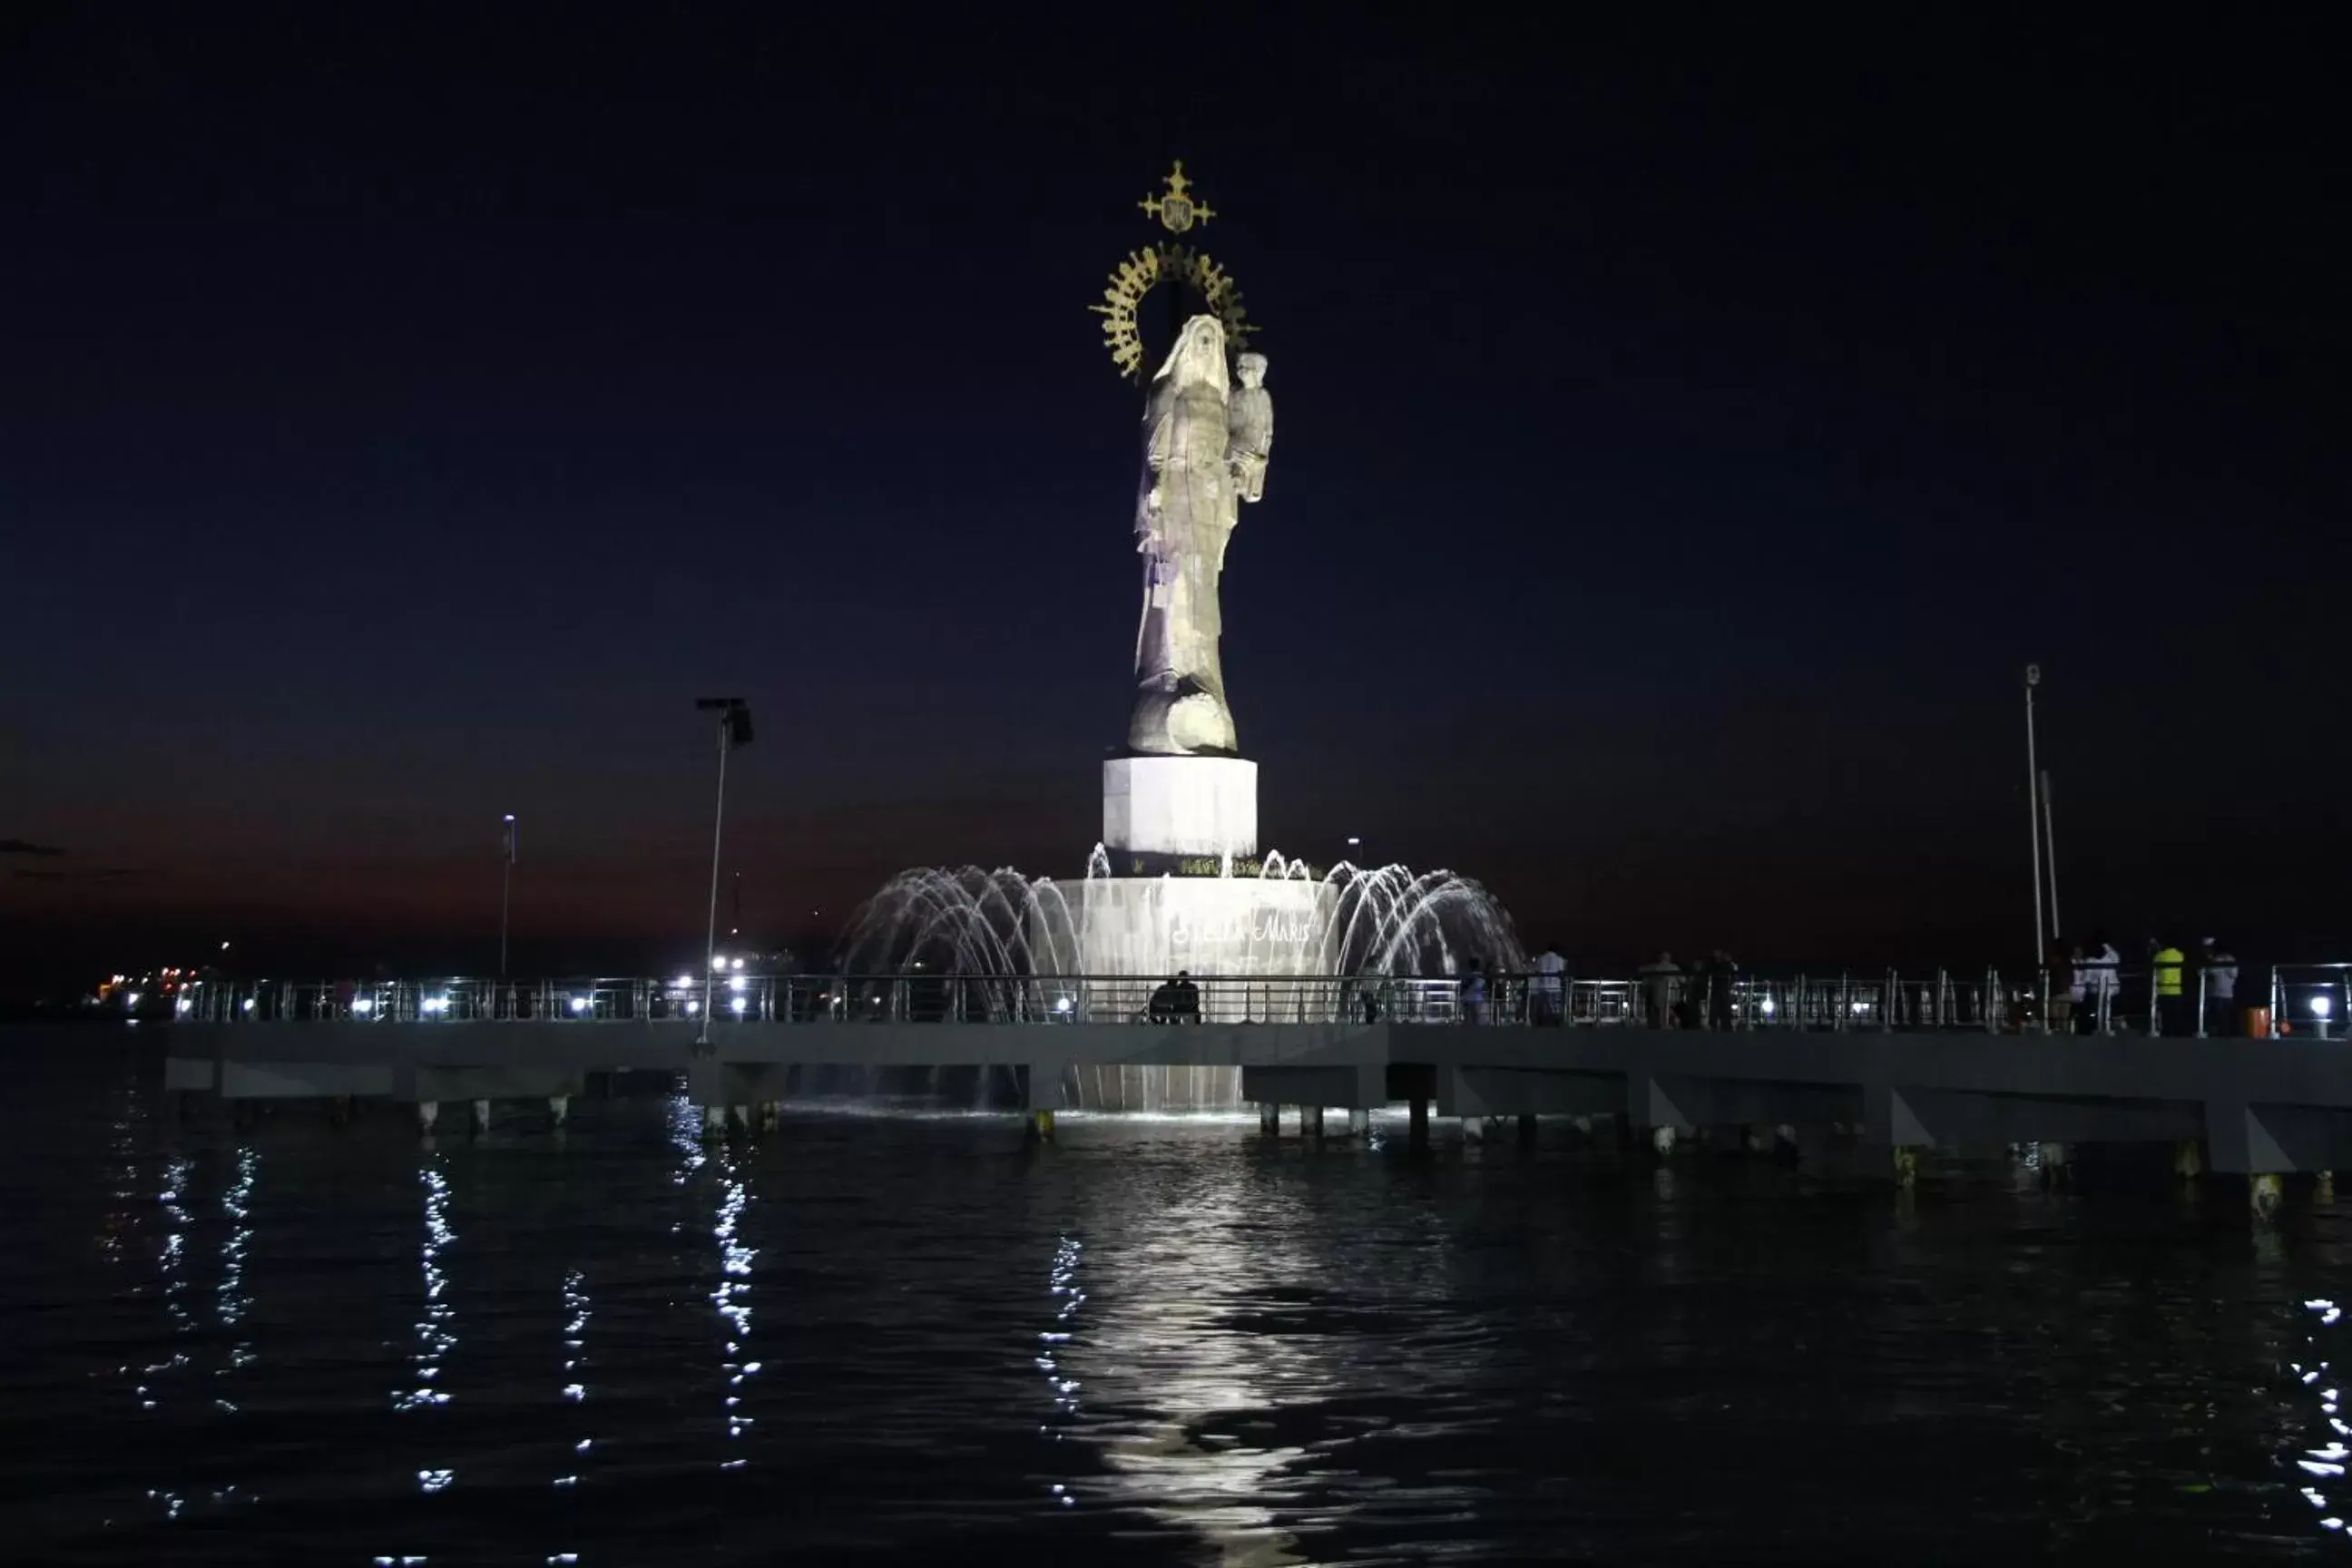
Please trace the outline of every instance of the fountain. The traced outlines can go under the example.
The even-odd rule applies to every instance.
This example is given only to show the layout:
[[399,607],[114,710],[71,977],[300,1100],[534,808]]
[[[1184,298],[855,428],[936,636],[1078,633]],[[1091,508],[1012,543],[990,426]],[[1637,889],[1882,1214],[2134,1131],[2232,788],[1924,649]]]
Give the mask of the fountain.
[[[1345,861],[1323,873],[1276,852],[1208,875],[1112,876],[1110,851],[1097,845],[1082,880],[1066,883],[1002,869],[924,868],[898,873],[858,911],[840,949],[844,989],[878,1014],[973,1022],[1129,1022],[1146,1013],[1159,982],[1186,971],[1202,985],[1202,1022],[1348,1022],[1360,1016],[1361,981],[1391,976],[1454,976],[1476,959],[1492,973],[1522,970],[1526,959],[1507,912],[1479,883],[1442,869],[1420,874],[1400,865],[1361,868]],[[1065,1099],[1077,1109],[1152,1110],[1230,1110],[1240,1105],[1237,1068],[1072,1068]],[[932,1084],[949,1097],[987,1098],[989,1074],[976,1086]]]
[[[1131,525],[1142,583],[1126,754],[1103,763],[1103,833],[1080,880],[1065,883],[973,867],[901,872],[861,910],[844,942],[841,970],[861,1014],[1052,1023],[1150,1020],[1160,983],[1185,973],[1196,983],[1201,1024],[1355,1021],[1366,977],[1453,974],[1474,957],[1496,973],[1524,964],[1507,917],[1481,887],[1450,873],[1339,865],[1326,872],[1257,847],[1257,763],[1242,756],[1221,666],[1220,577],[1244,506],[1263,499],[1275,427],[1265,355],[1244,351],[1251,331],[1230,278],[1201,251],[1163,241],[1128,258],[1097,307],[1115,363],[1135,375],[1145,364],[1135,310],[1142,297],[1161,281],[1198,300],[1145,391],[1141,468]],[[1238,1103],[1239,1068],[1126,1068],[1066,1079],[1064,1101],[1087,1109],[1229,1109]],[[1172,235],[1182,235],[1213,216],[1178,166],[1163,195],[1141,205]]]

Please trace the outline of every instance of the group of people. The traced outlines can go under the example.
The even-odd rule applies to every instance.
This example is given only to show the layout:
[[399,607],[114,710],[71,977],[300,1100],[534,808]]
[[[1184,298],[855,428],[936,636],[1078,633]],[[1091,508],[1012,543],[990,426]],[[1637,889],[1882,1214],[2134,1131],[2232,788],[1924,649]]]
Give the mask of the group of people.
[[[2238,1026],[2237,959],[2213,936],[2203,939],[2193,962],[2173,938],[2150,942],[2147,1026],[2152,1035],[2187,1036],[2200,1029],[2219,1037],[2234,1033]],[[2100,933],[2085,943],[2053,938],[2046,957],[2046,1019],[2052,1031],[2093,1034],[2111,1031],[2124,1007],[2120,952]]]
[[[2171,939],[2150,942],[2148,988],[2134,987],[2131,1005],[2152,1002],[2149,1032],[2162,1035],[2231,1034],[2238,1027],[2237,961],[2216,938],[2207,937],[2193,960]],[[2102,933],[2084,942],[2055,939],[2046,954],[2045,1016],[2051,1031],[2092,1034],[2112,1031],[2126,1006],[2121,955]],[[1738,1021],[1738,965],[1720,947],[1685,969],[1666,951],[1637,972],[1643,1019],[1651,1028],[1732,1029]],[[1525,1021],[1539,1026],[1560,1026],[1569,1020],[1569,981],[1566,960],[1549,943],[1527,964]],[[1187,972],[1181,972],[1153,990],[1147,1013],[1152,1023],[1200,1023],[1201,992]],[[1494,981],[1480,960],[1473,958],[1458,980],[1459,1018],[1473,1025],[1496,1021]],[[1347,1016],[1360,1008],[1363,1022],[1381,1021],[1380,991],[1369,982]]]
[[1198,1024],[1201,1020],[1201,1003],[1199,988],[1187,971],[1180,971],[1175,976],[1163,982],[1154,989],[1148,1005],[1148,1019],[1153,1024]]
[[[1529,962],[1526,981],[1527,1021],[1540,1026],[1559,1026],[1566,1021],[1568,995],[1567,963],[1555,945],[1549,944]],[[1488,977],[1482,960],[1471,958],[1459,982],[1460,1016],[1465,1022],[1482,1025],[1493,1020],[1493,998]]]
[[[1686,971],[1666,952],[1639,971],[1646,1021],[1651,1027],[1732,1028],[1735,1020],[1738,966],[1727,952],[1718,948]],[[1528,963],[1526,977],[1526,1021],[1538,1026],[1560,1026],[1569,1020],[1569,980],[1566,962],[1555,945],[1548,944]],[[1480,960],[1471,959],[1459,982],[1460,1016],[1464,1022],[1481,1025],[1494,1020],[1493,994],[1489,976]]]
[[1645,1020],[1649,1027],[1662,1029],[1668,1027],[1728,1029],[1734,1026],[1737,964],[1725,949],[1717,948],[1685,971],[1666,950],[1637,972],[1643,995]]

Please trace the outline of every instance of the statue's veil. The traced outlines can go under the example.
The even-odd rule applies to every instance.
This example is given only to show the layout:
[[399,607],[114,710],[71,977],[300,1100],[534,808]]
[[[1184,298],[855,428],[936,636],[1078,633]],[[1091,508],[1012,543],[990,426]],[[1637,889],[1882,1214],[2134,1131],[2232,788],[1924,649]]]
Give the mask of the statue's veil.
[[1172,381],[1179,386],[1205,383],[1215,386],[1221,397],[1229,397],[1230,384],[1225,361],[1225,339],[1222,322],[1211,314],[1193,316],[1184,326],[1177,342],[1155,376],[1155,382]]

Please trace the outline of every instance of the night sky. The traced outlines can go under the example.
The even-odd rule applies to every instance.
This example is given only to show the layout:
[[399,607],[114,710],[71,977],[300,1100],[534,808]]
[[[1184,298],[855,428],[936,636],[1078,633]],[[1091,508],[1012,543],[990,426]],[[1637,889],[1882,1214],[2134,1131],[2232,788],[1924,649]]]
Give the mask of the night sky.
[[1178,156],[1220,216],[1198,237],[1243,285],[1279,414],[1266,501],[1244,514],[1225,574],[1225,666],[1269,845],[1326,861],[1356,834],[1374,856],[1477,875],[1584,971],[1719,942],[1750,963],[2023,961],[2032,943],[2021,667],[2036,658],[2069,926],[2230,936],[2246,959],[2347,956],[2344,652],[2347,227],[2335,39],[2280,16],[2101,26],[1890,19],[1811,28],[1760,12],[1615,24],[1107,7],[1034,29],[891,7],[12,6],[0,23],[0,922],[16,978],[174,961],[235,938],[251,963],[489,965],[497,944],[499,814],[524,819],[514,919],[519,969],[666,965],[699,945],[714,756],[696,696],[746,696],[761,731],[731,772],[729,856],[751,934],[806,942],[903,865],[971,861],[1076,876],[1099,831],[1099,760],[1122,740],[1135,626],[1136,405],[1086,310],[1113,264],[1157,233],[1135,206]]

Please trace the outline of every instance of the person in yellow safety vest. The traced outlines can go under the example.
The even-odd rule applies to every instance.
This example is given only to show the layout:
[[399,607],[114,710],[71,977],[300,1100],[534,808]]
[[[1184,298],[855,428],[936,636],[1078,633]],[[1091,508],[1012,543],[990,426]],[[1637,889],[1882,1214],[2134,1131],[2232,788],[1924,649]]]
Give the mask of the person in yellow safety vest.
[[2152,956],[2155,1009],[2151,1023],[2151,1034],[2182,1035],[2190,1033],[2183,1009],[2183,972],[2187,957],[2175,942],[2168,937]]

